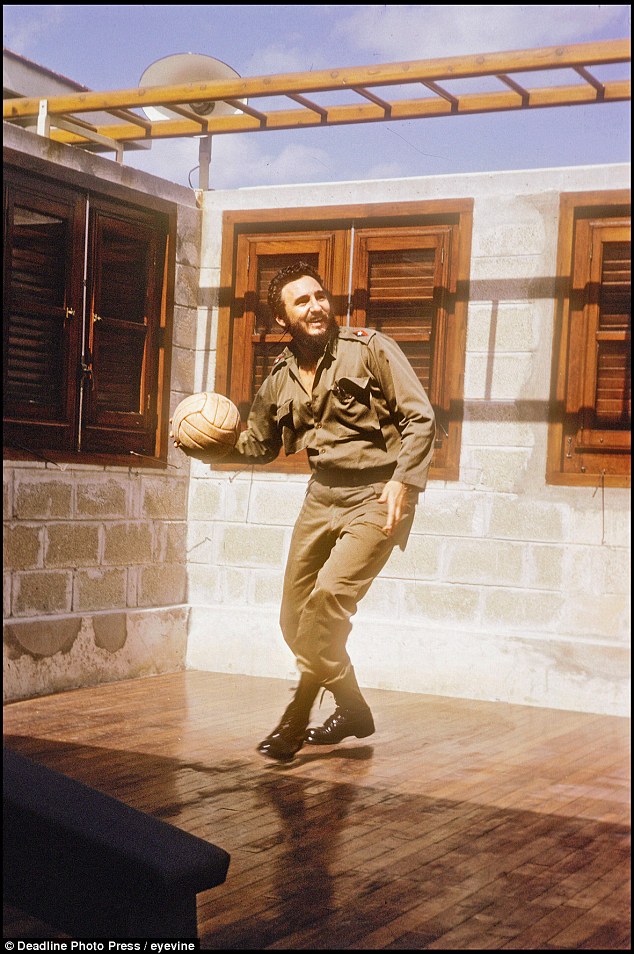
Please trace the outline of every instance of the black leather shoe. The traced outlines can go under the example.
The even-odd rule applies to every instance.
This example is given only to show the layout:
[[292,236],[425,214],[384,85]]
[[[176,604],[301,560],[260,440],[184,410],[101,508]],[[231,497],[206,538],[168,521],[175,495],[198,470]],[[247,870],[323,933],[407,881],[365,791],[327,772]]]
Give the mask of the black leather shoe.
[[291,761],[304,742],[307,727],[309,723],[311,709],[319,689],[319,682],[310,674],[302,673],[292,701],[285,710],[277,727],[258,745],[257,750],[261,755],[283,762]]
[[283,721],[258,745],[257,750],[261,755],[283,762],[291,761],[302,746],[304,742],[306,731],[306,723],[303,721],[299,723],[295,720]]
[[335,711],[325,722],[322,726],[309,729],[304,740],[310,744],[319,745],[335,744],[350,736],[354,736],[358,738],[365,738],[375,733],[375,726],[372,715],[369,709],[365,711],[352,711],[337,707]]

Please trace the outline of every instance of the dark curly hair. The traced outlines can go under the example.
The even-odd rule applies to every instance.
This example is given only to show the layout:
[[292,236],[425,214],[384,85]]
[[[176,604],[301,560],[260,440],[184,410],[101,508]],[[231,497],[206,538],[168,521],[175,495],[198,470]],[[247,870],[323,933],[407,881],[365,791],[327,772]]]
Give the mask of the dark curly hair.
[[268,291],[268,303],[273,316],[285,317],[285,308],[283,304],[281,294],[283,289],[288,283],[305,276],[310,276],[319,282],[321,286],[325,288],[323,280],[314,267],[303,261],[297,261],[281,269],[273,278],[269,284]]

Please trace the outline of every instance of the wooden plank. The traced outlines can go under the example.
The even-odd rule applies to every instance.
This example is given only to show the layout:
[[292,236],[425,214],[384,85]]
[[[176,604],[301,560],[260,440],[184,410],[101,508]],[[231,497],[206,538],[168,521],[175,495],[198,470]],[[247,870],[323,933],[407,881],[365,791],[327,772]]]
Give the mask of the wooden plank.
[[[356,67],[350,67],[226,80],[98,92],[90,91],[48,98],[49,113],[91,111],[154,105],[161,105],[280,95],[419,82],[535,71],[628,61],[630,56],[630,40],[624,39],[510,51]],[[36,97],[7,99],[3,105],[3,118],[14,118],[38,114],[40,100]]]
[[[227,883],[198,896],[198,915],[202,949],[596,949],[627,949],[629,941],[629,719],[366,689],[379,731],[373,737],[315,751],[305,747],[288,767],[262,760],[253,749],[287,704],[291,684],[281,680],[190,671],[108,684],[5,705],[5,744],[137,807],[223,847],[232,854]],[[59,937],[18,911],[5,913],[5,937]],[[332,709],[327,699],[313,714],[320,722]]]
[[[108,124],[98,128],[99,133],[121,143],[135,139],[178,138],[203,133],[214,135],[243,132],[268,131],[326,125],[330,126],[386,121],[385,109],[373,103],[354,105],[332,106],[317,113],[309,109],[295,110],[276,110],[268,112],[266,125],[247,115],[233,115],[207,119],[200,117],[200,121],[180,120],[168,120],[153,123],[150,131],[140,132],[135,125]],[[438,97],[407,100],[395,100],[391,105],[389,120],[399,120],[454,115],[471,115],[486,112],[499,112],[597,103],[597,92],[585,83],[573,86],[548,87],[529,90],[529,99],[525,103],[513,92],[494,92],[459,95],[458,106]],[[623,80],[606,83],[602,102],[628,101],[631,97],[630,81]],[[83,141],[80,135],[61,130],[52,130],[51,138],[69,144],[77,144]]]

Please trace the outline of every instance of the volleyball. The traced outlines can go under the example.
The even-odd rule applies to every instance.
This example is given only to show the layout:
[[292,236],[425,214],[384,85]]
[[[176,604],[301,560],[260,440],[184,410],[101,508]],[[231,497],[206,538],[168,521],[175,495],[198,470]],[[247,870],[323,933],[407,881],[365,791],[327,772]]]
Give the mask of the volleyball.
[[227,455],[235,445],[240,432],[240,415],[238,409],[228,397],[214,392],[200,392],[187,397],[179,403],[171,419],[171,434],[174,444],[190,456],[203,457],[210,456],[217,460]]

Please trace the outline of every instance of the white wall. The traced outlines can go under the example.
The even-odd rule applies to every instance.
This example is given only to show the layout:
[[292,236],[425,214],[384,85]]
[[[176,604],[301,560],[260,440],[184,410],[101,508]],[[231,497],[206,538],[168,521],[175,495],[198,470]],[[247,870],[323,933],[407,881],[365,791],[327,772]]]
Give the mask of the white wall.
[[[374,687],[622,715],[629,713],[629,490],[547,487],[545,479],[559,201],[560,192],[629,188],[629,165],[608,166],[209,192],[204,194],[201,285],[192,390],[214,389],[222,211],[462,198],[475,199],[460,479],[454,482],[429,481],[406,553],[395,552],[359,609],[348,645],[361,683]],[[187,664],[194,668],[294,678],[294,662],[282,641],[277,620],[284,564],[293,523],[301,504],[307,477],[254,472],[230,474],[193,462],[188,507],[188,601],[191,606]],[[279,506],[281,482],[285,506]]]

